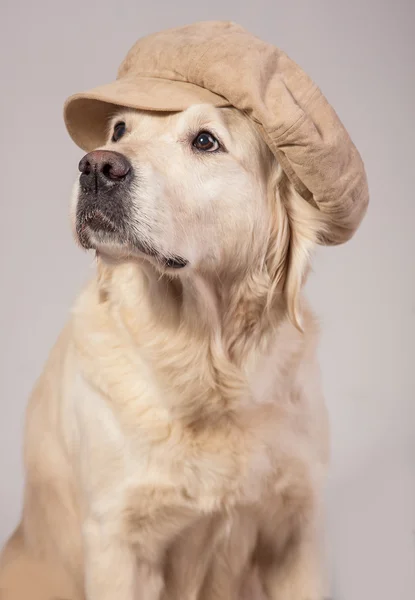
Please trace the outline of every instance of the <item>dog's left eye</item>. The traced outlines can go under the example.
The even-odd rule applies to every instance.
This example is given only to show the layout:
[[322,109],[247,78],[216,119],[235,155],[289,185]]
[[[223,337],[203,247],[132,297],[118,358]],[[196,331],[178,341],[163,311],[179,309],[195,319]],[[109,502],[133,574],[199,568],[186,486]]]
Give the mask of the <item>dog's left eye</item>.
[[116,123],[114,127],[112,138],[112,142],[116,142],[122,137],[123,137],[126,132],[126,126],[125,122],[119,121],[121,122]]
[[204,131],[199,133],[193,141],[193,146],[198,150],[210,152],[216,151],[220,149],[220,144],[218,140],[209,132]]

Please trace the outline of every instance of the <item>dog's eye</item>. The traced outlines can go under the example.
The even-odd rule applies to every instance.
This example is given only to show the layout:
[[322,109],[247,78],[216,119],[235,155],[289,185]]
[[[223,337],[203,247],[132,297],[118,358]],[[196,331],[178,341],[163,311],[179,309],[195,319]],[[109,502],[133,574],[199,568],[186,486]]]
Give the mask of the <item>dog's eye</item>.
[[125,122],[119,121],[121,122],[116,123],[114,127],[112,138],[112,142],[116,142],[122,137],[123,137],[126,131],[126,126]]
[[211,134],[208,132],[204,131],[199,133],[193,141],[193,146],[198,150],[212,152],[219,150],[220,145],[217,139]]

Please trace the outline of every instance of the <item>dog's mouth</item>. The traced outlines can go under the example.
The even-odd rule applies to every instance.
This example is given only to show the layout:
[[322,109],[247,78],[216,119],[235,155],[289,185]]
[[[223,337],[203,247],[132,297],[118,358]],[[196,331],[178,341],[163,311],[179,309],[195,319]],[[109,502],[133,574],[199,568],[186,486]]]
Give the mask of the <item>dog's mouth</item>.
[[132,258],[137,255],[141,256],[143,255],[165,269],[172,269],[177,270],[182,269],[188,265],[188,261],[184,258],[174,254],[164,255],[150,245],[131,238],[128,234],[124,227],[117,224],[100,209],[95,208],[78,216],[76,228],[76,231],[79,242],[83,248],[88,250],[92,249],[97,251],[98,254],[111,258],[121,259]]
[[119,228],[115,224],[105,213],[100,210],[96,209],[87,213],[86,213],[83,219],[83,224],[84,228],[88,227],[95,231],[100,231],[108,233],[116,233]]
[[104,243],[106,241],[108,242],[116,237],[121,241],[121,237],[125,237],[122,229],[114,223],[114,221],[110,218],[101,210],[95,208],[87,211],[78,212],[77,216],[76,233],[79,241],[83,248],[88,249],[93,249],[97,241]]

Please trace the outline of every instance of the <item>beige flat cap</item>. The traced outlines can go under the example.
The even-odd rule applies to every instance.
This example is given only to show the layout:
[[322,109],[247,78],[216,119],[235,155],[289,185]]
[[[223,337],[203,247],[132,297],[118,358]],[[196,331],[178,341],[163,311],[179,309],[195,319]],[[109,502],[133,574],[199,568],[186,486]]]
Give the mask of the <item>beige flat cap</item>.
[[233,106],[245,112],[257,125],[265,141],[300,194],[325,214],[330,228],[320,243],[339,244],[348,240],[357,229],[366,211],[369,195],[364,165],[357,150],[335,112],[319,89],[300,67],[281,50],[260,40],[235,23],[229,22],[202,22],[187,26],[159,32],[138,40],[122,62],[115,82],[70,97],[65,104],[64,115],[67,128],[72,138],[82,149],[89,151],[105,143],[107,120],[118,106],[155,111],[181,111],[196,103],[210,103],[218,107]]

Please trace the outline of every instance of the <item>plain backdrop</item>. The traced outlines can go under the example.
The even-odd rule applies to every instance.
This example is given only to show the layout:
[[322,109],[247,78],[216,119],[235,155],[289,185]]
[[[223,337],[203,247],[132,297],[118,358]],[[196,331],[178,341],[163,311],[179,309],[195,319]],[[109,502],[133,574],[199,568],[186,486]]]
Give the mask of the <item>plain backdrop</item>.
[[1,140],[0,285],[0,546],[17,523],[22,503],[22,428],[26,400],[80,287],[93,272],[93,258],[77,249],[71,237],[68,214],[70,192],[82,154],[69,139],[62,121],[62,105],[68,95],[112,80],[125,53],[138,37],[154,31],[199,20],[223,19],[236,21],[268,41],[280,46],[313,77],[336,109],[366,161],[372,199],[367,218],[353,240],[343,247],[318,249],[307,292],[322,322],[321,360],[332,428],[333,455],[328,500],[328,541],[333,598],[337,600],[409,600],[415,597],[415,295],[414,276],[415,74],[415,2],[411,0],[285,0],[211,0],[207,1],[77,0],[2,0],[0,31]]

